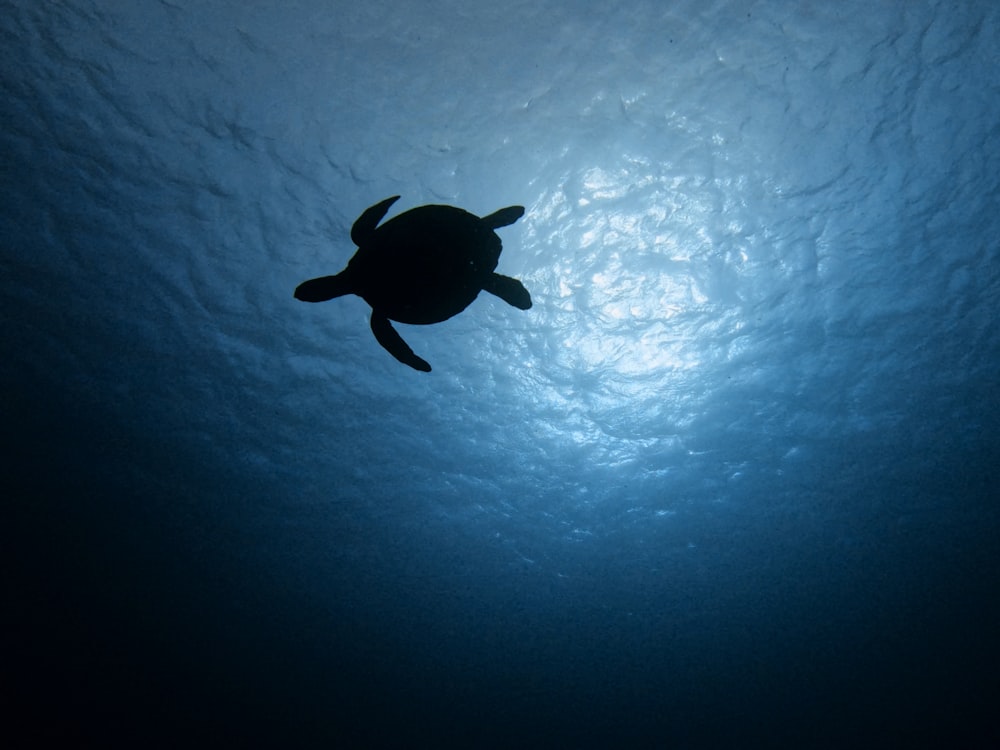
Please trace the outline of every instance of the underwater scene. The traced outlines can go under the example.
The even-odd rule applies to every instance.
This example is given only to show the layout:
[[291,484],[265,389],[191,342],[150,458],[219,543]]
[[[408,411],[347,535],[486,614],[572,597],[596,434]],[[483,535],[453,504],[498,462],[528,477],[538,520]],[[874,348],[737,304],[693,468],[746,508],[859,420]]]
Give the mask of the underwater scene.
[[1000,746],[1000,329],[1000,6],[992,2],[707,0],[346,2],[342,0],[0,0],[0,150],[3,477],[4,667],[10,731],[29,747],[843,748]]

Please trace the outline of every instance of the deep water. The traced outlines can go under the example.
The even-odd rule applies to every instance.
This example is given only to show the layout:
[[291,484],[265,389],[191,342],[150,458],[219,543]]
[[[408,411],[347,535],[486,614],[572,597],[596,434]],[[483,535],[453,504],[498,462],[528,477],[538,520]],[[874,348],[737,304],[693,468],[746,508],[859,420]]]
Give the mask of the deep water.
[[[0,0],[0,283],[5,735],[67,747],[989,747],[1000,744],[1000,389],[1000,6],[993,2],[798,2],[719,0],[342,2],[338,0]],[[389,216],[429,202],[456,205],[480,216],[520,203],[526,215],[503,229],[499,272],[522,279],[535,304],[524,312],[484,293],[464,313],[436,326],[396,326],[434,371],[421,374],[395,361],[371,336],[368,305],[354,296],[309,306],[291,297],[299,282],[339,271],[353,254],[350,225],[368,205],[401,194]]]

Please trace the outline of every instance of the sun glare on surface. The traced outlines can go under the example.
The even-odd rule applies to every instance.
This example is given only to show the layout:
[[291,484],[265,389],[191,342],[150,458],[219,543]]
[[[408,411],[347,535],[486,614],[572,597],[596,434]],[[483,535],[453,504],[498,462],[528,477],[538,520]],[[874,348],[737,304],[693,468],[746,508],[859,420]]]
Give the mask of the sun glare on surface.
[[552,334],[554,348],[564,362],[618,381],[658,379],[670,373],[695,369],[702,359],[688,321],[690,314],[703,308],[710,301],[697,274],[695,256],[705,248],[685,246],[687,236],[702,244],[704,240],[691,224],[691,206],[679,213],[663,197],[666,189],[652,177],[594,168],[586,172],[574,190],[560,189],[547,194],[528,212],[533,221],[529,233],[538,233],[527,241],[547,243],[555,260],[534,277],[534,286],[550,299],[540,310],[548,318],[543,328]]

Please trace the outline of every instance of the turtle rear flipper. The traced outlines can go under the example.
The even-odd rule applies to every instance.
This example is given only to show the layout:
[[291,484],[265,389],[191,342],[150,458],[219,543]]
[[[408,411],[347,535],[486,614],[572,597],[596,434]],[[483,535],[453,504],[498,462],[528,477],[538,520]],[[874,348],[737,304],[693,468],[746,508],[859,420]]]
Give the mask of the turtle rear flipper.
[[430,372],[432,367],[424,360],[415,354],[392,326],[388,318],[384,315],[373,310],[370,320],[371,329],[377,341],[391,354],[399,361],[419,371]]
[[515,222],[524,214],[525,210],[523,206],[510,206],[499,210],[481,219],[489,228],[494,229],[512,224]]
[[294,292],[294,297],[300,301],[313,302],[319,302],[324,301],[355,292],[344,273],[335,275],[316,278],[301,283]]
[[392,196],[366,209],[354,223],[351,230],[351,239],[358,247],[362,246],[371,235],[392,204],[398,200],[400,196]]
[[492,273],[487,279],[483,286],[484,290],[500,298],[509,304],[519,309],[526,310],[531,308],[532,304],[529,292],[519,280],[496,273]]

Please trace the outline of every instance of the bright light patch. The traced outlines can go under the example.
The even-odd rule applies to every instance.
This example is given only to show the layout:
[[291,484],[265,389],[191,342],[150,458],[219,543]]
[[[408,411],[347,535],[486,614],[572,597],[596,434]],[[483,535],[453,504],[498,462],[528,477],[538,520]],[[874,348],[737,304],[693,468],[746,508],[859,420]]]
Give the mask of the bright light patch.
[[[671,373],[692,370],[702,362],[701,347],[684,315],[700,311],[710,300],[698,275],[698,260],[704,261],[711,244],[700,221],[709,211],[707,206],[687,203],[683,211],[675,210],[675,185],[660,184],[646,165],[632,163],[617,169],[593,168],[586,171],[575,186],[571,181],[530,208],[525,243],[542,245],[555,261],[531,278],[532,288],[550,292],[550,303],[539,305],[539,313],[547,318],[541,327],[559,341],[556,349],[570,367],[601,372],[604,382],[616,381],[620,386],[639,379],[651,386]],[[546,238],[537,233],[542,227],[552,230]]]

